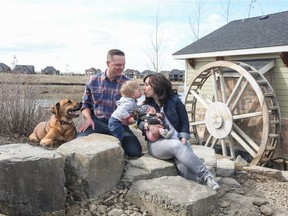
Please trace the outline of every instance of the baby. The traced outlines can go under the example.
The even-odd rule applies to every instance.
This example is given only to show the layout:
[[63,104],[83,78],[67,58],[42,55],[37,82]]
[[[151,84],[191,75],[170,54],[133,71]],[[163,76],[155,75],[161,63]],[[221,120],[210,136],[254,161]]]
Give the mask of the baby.
[[[174,133],[174,129],[170,128],[168,124],[167,125],[164,119],[165,119],[164,113],[160,112],[156,112],[155,108],[149,105],[143,105],[138,108],[138,118],[140,118],[140,120],[143,120],[148,123],[148,129],[145,133],[148,140],[153,142],[157,140],[160,136],[166,139],[168,139],[172,137]],[[163,126],[163,128],[161,127],[158,128],[159,133],[156,135],[152,135],[152,134],[149,130],[149,125],[158,125],[156,124]]]
[[137,99],[141,97],[142,93],[141,93],[139,84],[135,81],[131,80],[128,80],[123,83],[120,90],[121,96],[120,100],[116,101],[117,108],[116,109],[112,114],[108,122],[108,127],[112,135],[119,139],[122,143],[124,136],[123,137],[124,132],[124,127],[131,124],[135,123],[135,113],[137,105]]

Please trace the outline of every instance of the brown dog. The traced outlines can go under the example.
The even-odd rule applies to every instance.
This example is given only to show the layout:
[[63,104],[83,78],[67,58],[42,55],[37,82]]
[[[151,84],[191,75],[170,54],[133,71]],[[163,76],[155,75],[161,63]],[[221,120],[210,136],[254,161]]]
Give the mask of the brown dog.
[[53,114],[48,122],[42,122],[38,124],[35,128],[33,132],[29,137],[29,140],[34,143],[40,143],[40,145],[45,146],[53,147],[58,146],[66,142],[70,141],[76,137],[76,129],[72,119],[79,117],[79,113],[76,111],[79,111],[81,107],[82,103],[80,103],[68,99],[61,100],[51,107],[51,111]]

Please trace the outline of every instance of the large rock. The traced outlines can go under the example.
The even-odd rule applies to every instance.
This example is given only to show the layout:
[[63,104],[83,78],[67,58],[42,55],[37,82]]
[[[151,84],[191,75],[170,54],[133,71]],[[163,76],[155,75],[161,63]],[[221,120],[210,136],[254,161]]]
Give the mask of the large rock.
[[209,215],[218,208],[217,193],[213,190],[207,186],[201,185],[195,182],[187,180],[179,176],[167,176],[148,180],[140,180],[133,183],[131,187],[126,196],[128,201],[143,209],[147,209],[149,214],[153,215],[162,216],[195,215]]
[[46,150],[41,147],[32,146],[28,144],[10,144],[0,146],[0,213],[11,215],[38,215],[47,212],[60,212],[64,210],[66,197],[64,185],[65,181],[64,170],[64,159],[55,151]]
[[100,134],[91,134],[91,135],[75,139],[60,146],[56,151],[65,158],[65,168],[66,184],[68,191],[72,193],[73,198],[78,201],[88,199],[92,199],[110,190],[118,184],[124,167],[124,150],[119,144],[119,140],[111,136]]

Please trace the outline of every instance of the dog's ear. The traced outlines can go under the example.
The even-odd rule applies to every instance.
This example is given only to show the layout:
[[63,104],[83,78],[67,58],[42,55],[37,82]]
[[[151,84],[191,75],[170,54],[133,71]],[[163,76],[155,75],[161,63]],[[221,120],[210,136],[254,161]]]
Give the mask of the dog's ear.
[[60,109],[60,102],[57,103],[53,106],[51,108],[51,112],[56,115],[58,114],[58,110]]

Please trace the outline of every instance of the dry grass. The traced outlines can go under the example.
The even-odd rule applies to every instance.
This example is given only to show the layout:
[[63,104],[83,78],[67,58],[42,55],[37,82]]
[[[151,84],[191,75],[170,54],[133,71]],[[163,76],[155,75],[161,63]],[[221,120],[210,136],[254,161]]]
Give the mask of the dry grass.
[[[25,85],[33,86],[33,90],[36,95],[34,95],[40,99],[48,99],[55,102],[63,98],[69,98],[73,100],[81,101],[82,96],[84,91],[85,84],[89,77],[85,76],[66,76],[44,75],[40,75],[36,74],[32,75],[22,74],[8,74],[0,73],[0,78],[1,82],[10,82],[10,86],[12,81],[16,85],[20,85],[21,83]],[[75,84],[73,85],[62,85],[64,84]],[[80,85],[74,85],[78,83]],[[49,85],[47,84],[52,83]],[[52,85],[57,84],[59,85]]]

